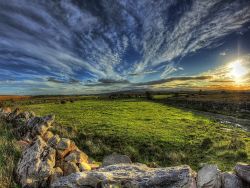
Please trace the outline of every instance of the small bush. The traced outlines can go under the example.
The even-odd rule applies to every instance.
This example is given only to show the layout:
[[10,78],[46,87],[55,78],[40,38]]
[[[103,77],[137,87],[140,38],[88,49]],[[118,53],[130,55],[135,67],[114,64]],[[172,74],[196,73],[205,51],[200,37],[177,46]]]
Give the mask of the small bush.
[[243,159],[247,159],[248,158],[248,154],[244,151],[238,151],[236,155],[237,155],[237,158],[243,160]]
[[62,104],[66,104],[67,102],[65,100],[61,100],[60,104],[61,103]]
[[212,147],[213,143],[211,139],[209,138],[204,138],[201,144],[201,148],[208,149]]
[[146,94],[145,95],[148,100],[152,100],[153,98],[152,94],[148,91],[144,93]]

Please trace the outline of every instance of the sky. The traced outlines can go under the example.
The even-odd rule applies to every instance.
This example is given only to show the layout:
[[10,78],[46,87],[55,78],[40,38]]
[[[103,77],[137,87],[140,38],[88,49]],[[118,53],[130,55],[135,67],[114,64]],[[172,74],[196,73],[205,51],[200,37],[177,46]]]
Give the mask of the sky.
[[250,90],[250,0],[244,0],[139,0],[34,0],[0,0],[0,95],[38,95],[71,94],[90,94],[128,90],[200,90]]

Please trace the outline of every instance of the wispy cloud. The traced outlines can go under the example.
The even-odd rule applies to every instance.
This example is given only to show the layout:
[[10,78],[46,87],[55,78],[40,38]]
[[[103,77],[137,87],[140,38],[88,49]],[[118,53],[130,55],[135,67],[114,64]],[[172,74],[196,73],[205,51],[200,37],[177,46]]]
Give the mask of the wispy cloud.
[[178,81],[184,81],[197,80],[195,81],[200,80],[206,80],[211,79],[214,77],[212,76],[190,76],[186,77],[172,77],[165,79],[164,79],[153,81],[142,83],[137,84],[140,85],[153,85],[164,84],[169,82]]
[[[0,80],[9,80],[13,79],[17,81],[27,80],[34,81],[33,87],[45,84],[43,91],[60,91],[63,84],[91,84],[86,81],[91,80],[92,84],[101,84],[106,85],[106,89],[101,87],[95,89],[106,90],[108,85],[113,89],[111,85],[125,85],[133,82],[145,82],[156,79],[160,82],[178,71],[182,71],[182,68],[178,68],[178,62],[184,57],[201,49],[212,48],[221,44],[221,39],[234,32],[247,32],[241,28],[250,21],[250,4],[248,0],[238,1],[210,0],[202,1],[198,0],[186,1],[170,1],[160,0],[156,2],[151,0],[138,1],[130,0],[73,1],[63,0],[59,1],[23,0],[0,0],[0,71],[1,69]],[[30,86],[24,84],[28,91]],[[17,87],[12,81],[12,87]]]

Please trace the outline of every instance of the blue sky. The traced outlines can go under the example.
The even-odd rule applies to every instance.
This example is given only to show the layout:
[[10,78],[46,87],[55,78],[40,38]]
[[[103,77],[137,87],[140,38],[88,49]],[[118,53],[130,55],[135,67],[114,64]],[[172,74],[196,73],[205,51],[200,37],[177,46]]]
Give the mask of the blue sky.
[[[52,1],[42,0],[0,0],[0,94],[25,94],[29,95],[46,94],[84,94],[133,89],[203,89],[219,88],[227,82],[230,89],[233,84],[237,88],[249,88],[250,26],[250,0],[194,0],[172,1],[160,0],[156,1],[148,0],[88,0],[84,1],[74,0],[56,0]],[[228,65],[239,61],[237,67]],[[234,74],[236,68],[242,72]]]

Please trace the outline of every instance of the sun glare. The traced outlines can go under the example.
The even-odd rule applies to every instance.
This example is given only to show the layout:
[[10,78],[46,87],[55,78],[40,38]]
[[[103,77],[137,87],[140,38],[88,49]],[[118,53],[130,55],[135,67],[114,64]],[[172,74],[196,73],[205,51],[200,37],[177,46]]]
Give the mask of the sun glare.
[[242,78],[246,75],[248,71],[247,72],[247,68],[242,65],[242,60],[237,60],[233,62],[229,65],[230,70],[231,68],[230,75],[230,76],[234,78],[236,82],[237,81],[241,81]]

